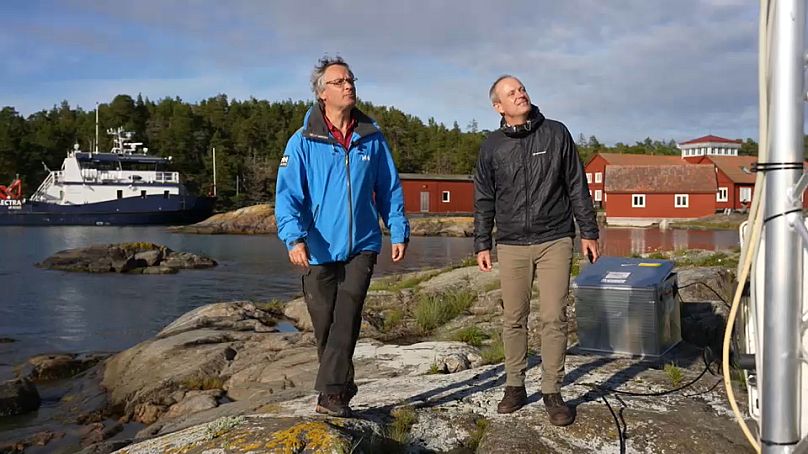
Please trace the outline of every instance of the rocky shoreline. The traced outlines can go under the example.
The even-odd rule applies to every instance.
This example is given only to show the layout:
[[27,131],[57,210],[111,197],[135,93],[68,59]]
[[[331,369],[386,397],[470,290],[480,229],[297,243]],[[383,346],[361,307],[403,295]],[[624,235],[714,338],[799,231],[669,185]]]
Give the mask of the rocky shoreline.
[[[722,302],[734,276],[730,266],[687,266],[679,269],[684,343],[671,354],[655,361],[586,353],[574,347],[569,351],[564,394],[577,408],[577,423],[565,429],[549,426],[538,389],[540,353],[535,300],[529,323],[530,367],[528,374],[529,405],[513,415],[497,415],[496,408],[504,380],[499,325],[501,305],[497,271],[482,274],[473,267],[433,270],[374,280],[364,313],[361,338],[355,353],[359,393],[353,402],[356,418],[338,419],[315,416],[313,382],[317,364],[316,349],[304,302],[224,302],[200,307],[180,317],[152,338],[115,355],[40,357],[18,369],[19,381],[38,387],[45,398],[57,404],[60,423],[0,434],[0,453],[46,452],[120,453],[305,452],[619,452],[621,437],[629,452],[752,452],[734,422],[722,387],[713,387],[719,378],[708,374],[684,392],[657,397],[614,396],[603,390],[602,386],[641,393],[664,391],[703,373],[702,348],[716,344],[722,332],[726,308]],[[280,332],[275,324],[282,319],[294,322],[299,332]],[[569,308],[570,342],[575,342],[575,306]],[[618,427],[604,399],[620,414],[626,429]],[[59,391],[47,388],[58,379]],[[686,258],[692,264],[699,253]]]

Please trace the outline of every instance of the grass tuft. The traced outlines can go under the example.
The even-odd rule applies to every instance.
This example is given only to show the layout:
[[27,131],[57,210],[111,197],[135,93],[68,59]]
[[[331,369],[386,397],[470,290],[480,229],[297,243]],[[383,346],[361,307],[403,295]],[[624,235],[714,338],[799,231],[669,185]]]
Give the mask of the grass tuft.
[[453,319],[467,310],[473,303],[476,298],[475,294],[468,290],[462,289],[458,289],[439,294],[433,294],[421,295],[414,312],[416,322],[423,332],[429,332]]
[[683,372],[678,366],[673,363],[669,363],[664,366],[664,370],[673,388],[677,388],[683,379]]
[[499,333],[493,337],[492,343],[481,350],[481,354],[484,364],[497,364],[503,362],[505,357],[504,350],[504,344]]
[[223,389],[224,381],[221,377],[201,376],[193,376],[186,378],[179,383],[179,385],[182,389],[189,390],[206,390]]
[[480,347],[484,341],[490,338],[490,335],[475,325],[474,325],[463,328],[452,335],[452,340],[464,342],[475,347]]
[[393,410],[391,413],[393,420],[388,427],[388,434],[390,438],[402,444],[406,444],[409,440],[410,436],[410,431],[412,427],[417,421],[417,414],[414,408],[410,406],[404,406]]

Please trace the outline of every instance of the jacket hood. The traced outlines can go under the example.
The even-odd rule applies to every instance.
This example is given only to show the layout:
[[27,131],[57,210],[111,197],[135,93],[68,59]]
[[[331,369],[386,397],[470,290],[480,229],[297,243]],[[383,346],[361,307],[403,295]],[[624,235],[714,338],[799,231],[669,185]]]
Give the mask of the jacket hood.
[[507,137],[518,138],[525,137],[537,129],[544,122],[545,118],[536,105],[532,105],[531,111],[525,124],[511,126],[506,124],[504,117],[501,119],[500,128]]
[[[307,113],[304,120],[302,136],[310,139],[337,143],[330,135],[325,120],[323,110],[315,104]],[[360,139],[380,131],[371,118],[356,108],[353,108],[351,113],[353,118],[355,118],[357,122],[354,133],[358,134]]]

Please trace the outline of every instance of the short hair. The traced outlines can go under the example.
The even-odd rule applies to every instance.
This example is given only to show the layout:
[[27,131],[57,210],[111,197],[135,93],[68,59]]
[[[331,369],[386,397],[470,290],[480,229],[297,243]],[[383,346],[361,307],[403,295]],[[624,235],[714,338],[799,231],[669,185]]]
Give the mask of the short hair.
[[337,56],[335,57],[324,56],[319,59],[312,72],[311,77],[311,87],[316,100],[320,103],[319,95],[324,91],[325,87],[324,75],[327,68],[334,65],[339,65],[345,67],[348,71],[351,78],[355,78],[349,66],[342,57]]
[[510,74],[504,74],[499,77],[494,81],[489,90],[489,97],[493,105],[500,100],[496,94],[495,90],[498,84],[503,80],[509,78],[516,79],[514,80],[519,80],[518,78]]

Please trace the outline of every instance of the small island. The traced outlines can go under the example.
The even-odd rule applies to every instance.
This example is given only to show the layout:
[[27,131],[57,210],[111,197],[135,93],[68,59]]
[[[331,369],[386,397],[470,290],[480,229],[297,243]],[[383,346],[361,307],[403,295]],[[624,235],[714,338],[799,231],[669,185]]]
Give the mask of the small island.
[[147,242],[135,242],[103,245],[94,245],[86,247],[60,251],[35,265],[41,268],[77,272],[102,273],[155,274],[175,274],[181,269],[197,269],[215,267],[218,263],[211,258],[187,252],[176,252],[165,246]]

